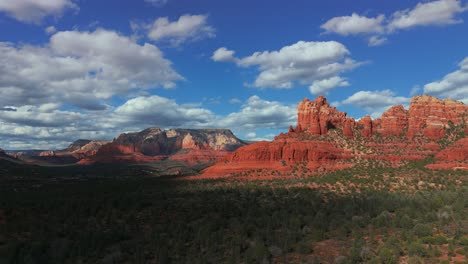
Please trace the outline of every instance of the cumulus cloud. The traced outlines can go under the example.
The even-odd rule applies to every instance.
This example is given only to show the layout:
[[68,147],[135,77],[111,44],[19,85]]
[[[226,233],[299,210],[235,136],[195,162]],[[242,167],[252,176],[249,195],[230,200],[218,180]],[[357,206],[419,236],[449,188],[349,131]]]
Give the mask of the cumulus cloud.
[[228,114],[227,116],[220,118],[217,122],[220,127],[243,129],[250,130],[262,128],[277,129],[287,129],[291,125],[296,123],[297,117],[297,105],[285,105],[276,101],[270,101],[264,100],[257,96],[251,96],[241,107],[240,111]]
[[145,2],[154,6],[158,7],[165,6],[163,5],[167,4],[168,0],[144,0]]
[[463,22],[457,15],[468,10],[468,6],[462,6],[461,0],[437,0],[432,2],[419,3],[413,8],[396,11],[391,15],[389,19],[385,19],[385,15],[379,15],[375,17],[367,17],[354,13],[350,16],[343,16],[331,18],[320,27],[327,33],[334,33],[345,36],[352,35],[368,35],[368,45],[372,47],[384,44],[388,40],[385,36],[400,30],[410,29],[419,26],[439,26],[455,24]]
[[383,90],[381,91],[360,91],[352,95],[340,103],[343,104],[352,105],[365,110],[369,112],[373,118],[380,117],[382,113],[390,107],[394,105],[403,104],[401,105],[407,106],[411,100],[408,97],[396,96],[394,92],[390,90]]
[[462,6],[461,1],[457,0],[440,0],[424,3],[419,3],[412,9],[407,9],[395,12],[392,16],[390,23],[389,21],[388,29],[392,31],[400,29],[407,29],[418,26],[441,25],[447,25],[461,23],[462,19],[457,19],[455,15],[467,11],[467,7]]
[[162,87],[169,88],[175,86],[175,81],[183,79],[180,75],[172,69],[171,62],[165,58],[160,50],[155,46],[147,43],[140,45],[130,38],[109,30],[99,29],[93,32],[67,31],[55,33],[46,46],[14,45],[10,43],[0,42],[0,106],[6,104],[16,106],[49,103],[65,103],[92,110],[102,110],[106,108],[103,102],[116,95],[124,95],[130,91]]
[[79,9],[77,5],[70,0],[0,0],[0,12],[5,12],[9,16],[19,21],[27,23],[33,23],[37,24],[41,22],[45,17],[50,16],[61,16],[65,11],[70,9],[77,10]]
[[256,52],[249,56],[242,58],[237,58],[233,56],[234,52],[225,48],[221,48],[215,51],[212,57],[213,61],[230,61],[234,62],[240,67],[258,67],[260,72],[255,81],[249,85],[259,88],[269,88],[288,89],[293,87],[295,82],[302,84],[311,84],[315,81],[325,80],[336,76],[345,71],[351,70],[361,64],[348,57],[350,53],[344,45],[336,41],[318,42],[310,42],[300,41],[296,43],[282,48],[276,51],[270,51]]
[[335,17],[322,24],[321,27],[323,29],[328,33],[336,33],[343,36],[352,35],[364,34],[377,33],[381,33],[384,31],[384,27],[382,24],[385,18],[385,15],[379,15],[375,18],[371,18],[363,16],[354,13],[350,16],[345,16]]
[[229,98],[229,103],[232,104],[240,104],[241,102],[241,100],[237,98],[231,98],[230,100]]
[[338,76],[335,76],[331,78],[318,81],[314,81],[312,85],[309,87],[309,91],[313,94],[325,94],[329,91],[337,87],[340,87],[349,86],[349,82],[342,78]]
[[239,110],[226,115],[217,115],[210,110],[197,104],[179,104],[175,100],[159,96],[139,96],[128,100],[119,106],[100,112],[78,112],[70,110],[61,110],[61,105],[52,103],[35,106],[31,105],[19,106],[7,106],[0,110],[0,146],[5,149],[38,148],[63,148],[71,142],[79,138],[110,140],[123,132],[138,131],[150,127],[170,128],[174,127],[197,128],[230,128],[238,135],[245,135],[249,133],[258,133],[259,129],[263,131],[275,131],[279,129],[285,129],[296,122],[296,105],[285,105],[279,102],[264,100],[257,96],[250,97],[245,103],[241,105]]
[[207,38],[211,38],[215,37],[215,29],[207,22],[208,16],[206,15],[193,15],[187,14],[179,17],[179,19],[175,21],[170,21],[168,17],[163,17],[156,19],[151,25],[142,25],[142,27],[147,29],[148,31],[147,35],[149,39],[156,41],[167,41],[174,46],[178,46],[184,42],[189,41],[195,41]]
[[125,103],[117,108],[114,113],[118,116],[119,121],[118,122],[135,125],[141,125],[143,124],[152,126],[171,127],[185,126],[190,127],[201,127],[211,125],[211,121],[215,119],[214,113],[207,109],[190,105],[179,105],[174,100],[154,95],[147,97],[137,97],[129,100]]
[[387,42],[387,38],[382,36],[371,36],[368,40],[368,45],[371,47],[379,46]]
[[468,104],[468,57],[465,57],[459,64],[459,69],[455,71],[444,76],[441,80],[429,83],[424,86],[424,93],[430,94],[436,96],[443,98],[451,98],[456,100],[460,100]]
[[45,28],[45,32],[50,35],[55,33],[56,32],[57,32],[56,28],[53,26],[49,26]]
[[213,61],[220,62],[237,62],[237,58],[234,57],[235,51],[229,50],[223,46],[215,51],[214,52],[211,58]]

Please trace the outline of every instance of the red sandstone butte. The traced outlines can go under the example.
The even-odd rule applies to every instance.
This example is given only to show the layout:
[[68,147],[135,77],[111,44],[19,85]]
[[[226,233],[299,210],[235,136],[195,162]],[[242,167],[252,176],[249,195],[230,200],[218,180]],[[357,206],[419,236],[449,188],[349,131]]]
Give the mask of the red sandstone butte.
[[422,96],[416,96],[412,98],[409,110],[407,135],[410,137],[417,135],[423,135],[432,139],[439,139],[445,136],[445,130],[449,125],[449,120],[455,125],[459,124],[463,121],[463,117],[466,116],[468,110],[468,106],[462,103],[451,99],[441,100],[430,96],[424,95]]
[[[370,116],[365,116],[356,123],[354,119],[346,117],[346,113],[338,111],[335,107],[331,107],[322,95],[313,100],[305,99],[298,104],[298,121],[295,129],[290,125],[288,133],[282,133],[271,142],[260,142],[239,148],[234,152],[229,154],[220,162],[206,169],[204,174],[218,176],[258,169],[264,169],[288,171],[293,163],[306,163],[308,168],[342,169],[354,165],[349,162],[354,157],[356,162],[363,159],[387,161],[396,166],[412,160],[419,160],[435,155],[442,165],[437,166],[446,166],[447,162],[457,161],[457,166],[466,163],[468,148],[467,139],[459,140],[446,149],[441,151],[443,145],[437,139],[445,137],[450,141],[457,137],[452,130],[449,135],[445,135],[448,128],[458,126],[457,134],[464,130],[468,136],[468,128],[463,128],[459,126],[463,122],[468,122],[468,107],[462,103],[448,99],[442,100],[428,96],[418,96],[413,98],[408,111],[401,105],[391,107],[379,118],[372,120]],[[339,130],[343,133],[330,133],[330,129]],[[360,134],[362,138],[356,137],[355,134]],[[353,146],[361,146],[359,149]]]
[[313,135],[326,135],[329,128],[337,128],[339,125],[343,125],[347,118],[345,112],[339,112],[335,107],[331,107],[327,101],[326,97],[320,96],[313,101],[311,101],[307,98],[300,102],[298,106],[298,121],[296,129],[297,133],[298,132],[306,131]]
[[383,113],[381,118],[379,124],[376,123],[376,131],[381,134],[387,136],[395,135],[399,135],[403,134],[404,130],[408,125],[408,111],[404,109],[403,105],[397,105],[393,106]]
[[359,125],[360,123],[363,127],[361,135],[364,137],[371,137],[373,134],[373,123],[371,117],[368,115],[359,120]]

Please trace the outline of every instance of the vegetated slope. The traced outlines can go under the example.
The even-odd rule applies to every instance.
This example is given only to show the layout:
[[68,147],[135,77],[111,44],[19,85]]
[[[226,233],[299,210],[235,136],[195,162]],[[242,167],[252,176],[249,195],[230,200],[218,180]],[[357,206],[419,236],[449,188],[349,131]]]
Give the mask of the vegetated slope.
[[191,164],[213,162],[224,156],[230,151],[234,150],[247,143],[239,139],[229,130],[225,129],[174,129],[164,130],[157,128],[149,128],[139,132],[122,134],[112,142],[100,148],[97,154],[84,162],[90,163],[95,162],[116,162],[120,161],[131,162],[148,162],[167,159],[185,162]]
[[[450,153],[452,148],[466,150],[466,141],[460,140],[466,136],[468,117],[468,105],[450,99],[442,100],[429,96],[416,96],[412,98],[409,110],[400,105],[391,107],[379,118],[373,120],[368,116],[356,121],[334,107],[330,106],[325,97],[319,96],[313,102],[306,98],[298,104],[298,122],[296,128],[290,127],[288,133],[280,134],[271,142],[262,142],[243,147],[228,155],[224,160],[204,171],[206,176],[218,176],[263,168],[288,172],[293,164],[304,163],[309,170],[331,170],[347,168],[361,162],[376,160],[388,163],[392,166],[400,166],[412,160],[420,160],[430,156],[435,156],[439,159],[444,159],[445,166],[431,166],[435,168],[447,168],[468,169],[467,156],[444,155],[445,152]],[[436,155],[448,146],[450,148],[441,154]],[[456,164],[448,161],[457,158]]]

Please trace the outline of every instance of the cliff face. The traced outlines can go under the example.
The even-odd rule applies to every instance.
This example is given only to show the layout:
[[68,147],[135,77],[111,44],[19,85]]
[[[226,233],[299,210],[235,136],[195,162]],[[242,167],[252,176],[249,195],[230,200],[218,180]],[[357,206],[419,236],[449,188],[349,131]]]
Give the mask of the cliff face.
[[172,159],[193,162],[206,162],[216,160],[228,152],[236,149],[246,144],[237,138],[230,130],[224,129],[178,129],[162,130],[158,128],[149,128],[140,132],[132,133],[122,134],[111,143],[101,147],[96,155],[95,160],[100,161],[111,161],[118,156],[135,154],[133,161],[146,161],[152,157],[156,159],[168,158]]
[[376,126],[376,131],[383,135],[387,136],[394,135],[400,135],[405,132],[408,125],[408,111],[404,109],[403,105],[398,105],[392,107],[382,114],[382,116],[379,121],[375,122],[375,124],[380,124]]
[[331,107],[324,96],[319,96],[313,101],[311,101],[307,98],[300,102],[298,106],[298,121],[297,126],[295,130],[297,132],[303,132],[303,131],[311,133],[313,135],[326,135],[329,129],[339,127],[337,126],[343,125],[346,120],[346,113],[338,111],[335,107]]
[[450,120],[455,125],[460,124],[463,120],[463,115],[466,115],[468,106],[456,101],[450,99],[442,100],[429,96],[413,96],[409,109],[408,126],[407,135],[411,137],[417,135],[423,135],[432,139],[441,139],[445,134],[445,128],[448,128]]
[[441,151],[445,146],[437,140],[445,138],[447,142],[454,142],[463,132],[468,136],[468,126],[463,127],[464,122],[468,122],[468,107],[462,103],[451,100],[441,100],[428,96],[418,96],[413,98],[408,111],[401,105],[391,107],[379,118],[372,120],[370,116],[366,116],[357,121],[351,118],[346,117],[346,113],[339,111],[335,108],[330,106],[324,97],[320,96],[313,101],[305,99],[298,104],[298,120],[296,128],[290,127],[288,133],[279,135],[271,142],[261,142],[242,147],[236,151],[227,155],[224,161],[206,170],[207,173],[229,174],[231,172],[247,171],[251,169],[266,168],[284,169],[279,163],[312,163],[330,167],[329,164],[338,164],[335,169],[343,168],[360,160],[379,160],[399,164],[413,160],[418,160],[435,155],[438,160],[454,160],[467,162],[468,156],[468,142],[464,139],[455,142],[448,148]]

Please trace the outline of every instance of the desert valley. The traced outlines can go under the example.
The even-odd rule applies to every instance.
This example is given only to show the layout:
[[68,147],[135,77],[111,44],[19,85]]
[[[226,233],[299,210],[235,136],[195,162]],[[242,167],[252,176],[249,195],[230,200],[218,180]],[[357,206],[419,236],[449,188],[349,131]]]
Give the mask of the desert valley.
[[468,0],[323,1],[115,0],[0,0],[0,264],[212,264],[226,263],[233,264],[398,264],[468,264]]
[[6,255],[2,260],[53,262],[71,263],[75,261],[112,263],[119,262],[163,263],[193,261],[196,255],[199,262],[347,263],[356,262],[395,263],[405,261],[465,261],[467,254],[468,238],[467,234],[468,106],[457,101],[426,96],[413,96],[408,111],[401,105],[392,106],[377,120],[366,116],[356,121],[329,104],[324,96],[319,96],[313,100],[305,99],[297,105],[298,123],[271,141],[252,142],[240,140],[228,129],[169,129],[149,128],[139,132],[121,134],[111,142],[77,140],[64,150],[20,151],[1,151],[2,208],[0,215],[2,232],[0,248]]

